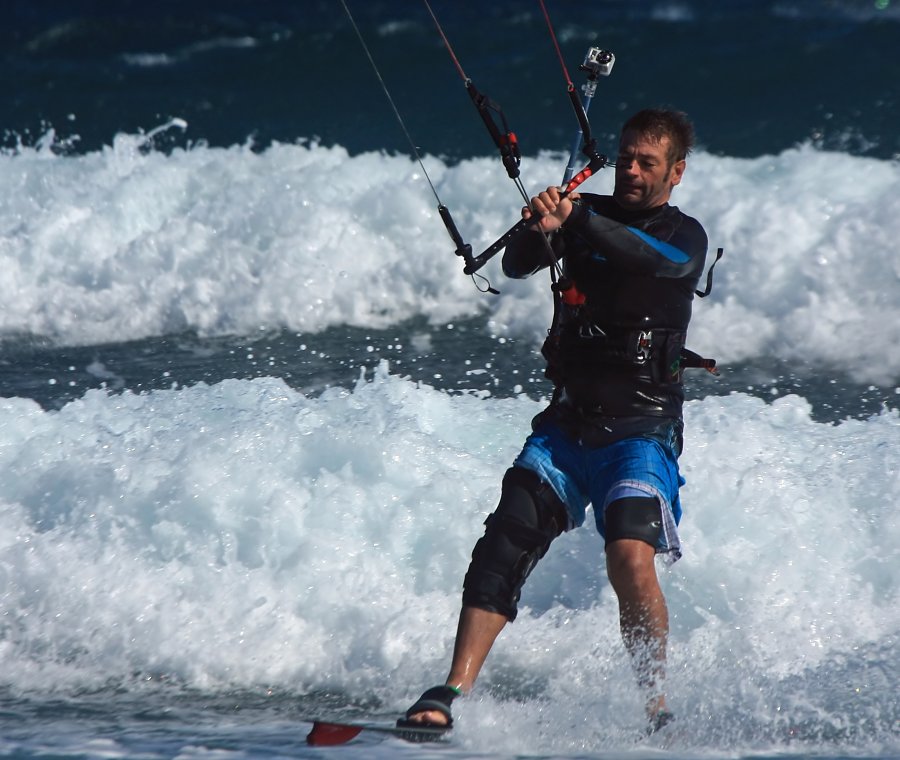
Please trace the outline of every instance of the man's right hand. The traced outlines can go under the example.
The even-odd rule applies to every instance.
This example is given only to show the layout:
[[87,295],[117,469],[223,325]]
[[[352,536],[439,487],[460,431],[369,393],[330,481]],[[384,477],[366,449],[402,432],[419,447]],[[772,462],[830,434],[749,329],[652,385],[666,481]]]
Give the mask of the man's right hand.
[[531,199],[531,203],[534,213],[527,206],[523,207],[522,214],[523,218],[528,219],[534,215],[540,217],[539,222],[529,228],[546,233],[556,230],[565,222],[572,210],[572,201],[578,197],[578,193],[572,193],[564,196],[559,187],[552,186]]

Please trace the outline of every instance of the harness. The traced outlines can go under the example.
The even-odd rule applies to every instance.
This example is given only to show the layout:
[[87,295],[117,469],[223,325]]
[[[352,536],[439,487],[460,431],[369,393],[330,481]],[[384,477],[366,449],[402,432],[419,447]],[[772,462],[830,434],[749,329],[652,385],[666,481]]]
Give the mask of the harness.
[[[592,364],[644,369],[656,385],[680,384],[684,368],[701,368],[718,377],[717,362],[685,347],[686,331],[666,327],[644,328],[610,327],[600,325],[587,298],[568,277],[564,276],[553,283],[554,311],[548,334],[540,350],[547,363],[545,375],[554,385],[554,398],[558,397],[565,383],[565,350],[574,340],[580,344],[578,354]],[[713,269],[723,254],[723,248],[717,248],[715,260],[708,271],[704,290],[695,290],[694,294],[701,299],[712,293]]]

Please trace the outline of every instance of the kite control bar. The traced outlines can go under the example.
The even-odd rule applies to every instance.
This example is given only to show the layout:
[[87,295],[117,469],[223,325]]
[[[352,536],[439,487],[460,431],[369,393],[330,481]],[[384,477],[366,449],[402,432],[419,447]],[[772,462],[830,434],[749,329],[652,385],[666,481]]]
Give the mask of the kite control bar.
[[[596,140],[592,135],[587,115],[591,100],[594,96],[599,76],[610,76],[615,60],[614,53],[592,46],[588,51],[579,69],[588,73],[588,78],[583,88],[584,100],[580,102],[575,88],[570,79],[568,91],[579,123],[579,129],[575,139],[567,168],[563,180],[561,197],[565,197],[572,192],[582,183],[609,163],[607,157],[596,150]],[[473,274],[486,264],[491,258],[506,247],[510,240],[524,228],[540,221],[533,216],[526,219],[521,219],[477,257],[472,255],[471,246],[464,243],[448,214],[440,213],[450,235],[457,244],[456,253],[465,259],[464,274]],[[580,152],[589,158],[589,164],[575,175],[576,161]]]

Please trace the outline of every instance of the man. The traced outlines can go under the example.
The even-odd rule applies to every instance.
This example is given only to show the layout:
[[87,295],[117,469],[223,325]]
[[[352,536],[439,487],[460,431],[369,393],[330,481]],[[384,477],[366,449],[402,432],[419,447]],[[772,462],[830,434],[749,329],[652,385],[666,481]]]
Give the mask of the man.
[[681,555],[677,527],[680,517],[678,457],[682,446],[684,340],[691,314],[691,302],[705,263],[707,236],[699,223],[668,204],[673,188],[680,183],[694,139],[693,128],[683,113],[648,108],[626,121],[620,137],[613,196],[564,194],[552,186],[532,200],[536,223],[510,241],[502,262],[506,276],[522,278],[561,260],[564,269],[557,285],[557,312],[543,351],[556,389],[551,405],[533,420],[533,432],[504,478],[500,501],[475,549],[464,583],[463,601],[450,672],[444,685],[429,690],[408,710],[404,723],[450,725],[452,699],[471,690],[495,639],[513,618],[526,576],[560,533],[583,523],[587,504],[592,503],[598,529],[605,540],[608,576],[619,603],[621,633],[644,695],[649,731],[656,731],[672,719],[663,692],[668,624],[667,606],[656,576],[655,554],[666,554],[672,562]]

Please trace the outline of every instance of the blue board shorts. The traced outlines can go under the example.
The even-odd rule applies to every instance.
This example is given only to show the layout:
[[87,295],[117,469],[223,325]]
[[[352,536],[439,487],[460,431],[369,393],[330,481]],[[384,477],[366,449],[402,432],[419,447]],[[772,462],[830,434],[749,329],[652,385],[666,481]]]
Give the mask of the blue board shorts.
[[583,525],[587,506],[592,503],[598,532],[605,538],[604,516],[607,506],[615,500],[628,497],[656,497],[661,506],[663,528],[656,550],[673,562],[681,557],[681,544],[677,528],[682,512],[678,490],[685,482],[680,474],[675,450],[660,440],[649,437],[629,437],[605,446],[590,448],[568,435],[551,421],[540,425],[527,439],[513,465],[533,471],[544,481],[550,484],[567,508],[571,528]]

